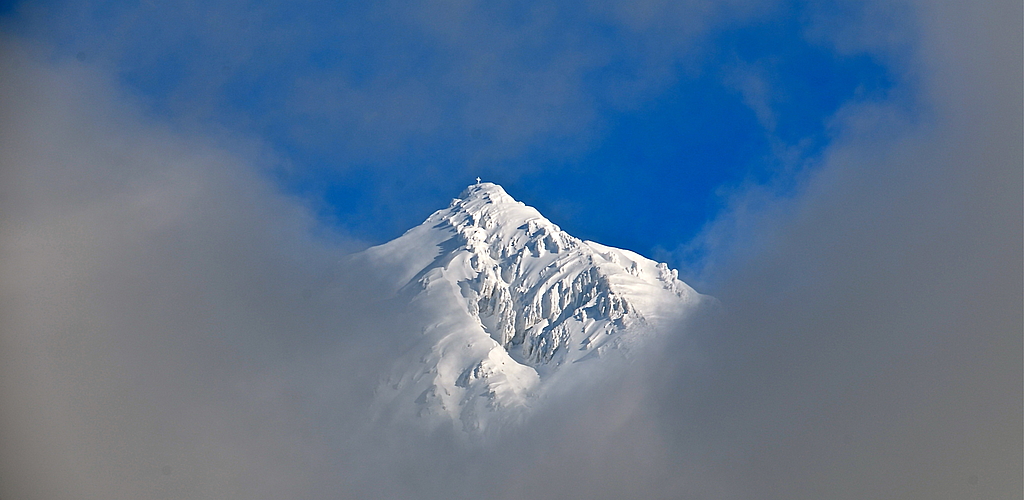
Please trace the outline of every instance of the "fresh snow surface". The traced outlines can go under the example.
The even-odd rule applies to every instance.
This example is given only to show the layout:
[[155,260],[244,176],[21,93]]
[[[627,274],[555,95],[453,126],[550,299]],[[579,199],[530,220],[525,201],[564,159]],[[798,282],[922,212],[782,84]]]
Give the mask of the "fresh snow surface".
[[455,424],[456,429],[473,434],[523,420],[538,401],[582,376],[583,366],[608,365],[607,357],[623,357],[653,335],[659,325],[680,318],[707,299],[677,278],[677,271],[632,252],[574,238],[543,217],[537,210],[513,199],[498,184],[478,183],[467,188],[448,208],[433,213],[425,222],[396,239],[354,256],[359,262],[385,276],[397,299],[407,300],[421,328],[410,332],[409,347],[377,389],[378,411],[401,420],[414,419],[430,426]]

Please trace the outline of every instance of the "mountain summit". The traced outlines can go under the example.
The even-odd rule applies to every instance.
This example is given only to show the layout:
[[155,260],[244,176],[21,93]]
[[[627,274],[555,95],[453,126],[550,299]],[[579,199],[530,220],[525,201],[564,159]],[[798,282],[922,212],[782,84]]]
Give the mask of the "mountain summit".
[[678,279],[676,271],[633,252],[584,241],[567,234],[533,208],[513,199],[500,185],[481,182],[470,186],[447,207],[438,211],[400,237],[355,256],[363,263],[386,275],[396,297],[407,301],[422,328],[410,334],[410,348],[377,390],[381,411],[394,416],[411,413],[437,425],[452,421],[465,432],[480,432],[493,422],[508,422],[524,418],[533,402],[560,385],[569,384],[583,365],[603,362],[598,358],[625,355],[652,335],[658,326],[685,315],[706,298]]

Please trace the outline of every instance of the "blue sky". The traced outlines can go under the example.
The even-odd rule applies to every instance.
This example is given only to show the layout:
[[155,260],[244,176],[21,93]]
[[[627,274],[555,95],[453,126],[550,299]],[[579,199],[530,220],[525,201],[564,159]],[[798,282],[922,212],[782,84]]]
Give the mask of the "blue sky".
[[[502,184],[514,196],[534,206],[572,234],[688,266],[682,249],[725,207],[732,192],[748,184],[786,185],[814,164],[837,132],[829,126],[837,111],[852,104],[899,100],[909,107],[915,92],[896,56],[870,47],[844,48],[826,36],[863,8],[849,2],[640,2],[629,8],[609,2],[222,2],[57,2],[29,2],[5,9],[5,24],[14,32],[51,47],[53,59],[73,60],[106,70],[158,120],[186,129],[216,130],[261,142],[275,157],[264,168],[284,190],[306,198],[326,222],[369,244],[381,243],[400,234],[453,197],[476,176]],[[895,9],[883,14],[897,20],[902,14]]]

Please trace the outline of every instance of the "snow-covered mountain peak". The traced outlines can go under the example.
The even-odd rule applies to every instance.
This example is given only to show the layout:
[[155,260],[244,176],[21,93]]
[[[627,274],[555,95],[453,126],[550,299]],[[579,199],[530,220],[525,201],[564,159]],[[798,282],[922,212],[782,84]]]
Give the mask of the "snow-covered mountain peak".
[[500,185],[488,182],[482,182],[468,186],[457,198],[465,203],[476,206],[490,204],[498,205],[507,204],[522,204],[509,195]]
[[487,241],[492,243],[496,240],[515,245],[512,240],[521,240],[552,235],[559,240],[573,239],[569,235],[562,232],[559,227],[545,218],[535,209],[515,200],[499,185],[491,183],[479,183],[470,186],[463,191],[459,198],[453,199],[448,209],[435,212],[425,223],[436,222],[449,226],[469,241]]
[[408,411],[435,419],[457,421],[467,431],[481,430],[492,419],[505,420],[520,415],[559,380],[571,380],[578,363],[612,354],[623,356],[645,340],[657,326],[692,309],[703,297],[678,279],[675,271],[630,251],[584,241],[567,234],[533,208],[515,200],[496,184],[479,183],[469,186],[458,198],[394,241],[364,251],[358,259],[392,277],[392,287],[421,317],[423,328],[407,358],[401,360],[379,394],[390,413]]

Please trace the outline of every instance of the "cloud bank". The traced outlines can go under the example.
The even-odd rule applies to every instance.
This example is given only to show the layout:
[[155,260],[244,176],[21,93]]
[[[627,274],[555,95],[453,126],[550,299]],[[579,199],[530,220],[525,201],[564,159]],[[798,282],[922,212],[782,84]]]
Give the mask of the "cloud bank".
[[[319,226],[301,201],[280,194],[260,169],[259,147],[220,142],[157,125],[99,75],[77,63],[56,65],[12,38],[3,39],[0,106],[0,497],[7,498],[766,498],[1018,498],[1022,492],[1022,200],[1021,5],[1001,1],[961,8],[940,3],[867,3],[863,20],[832,29],[830,12],[821,12],[822,40],[842,50],[872,50],[888,55],[920,87],[925,113],[908,113],[897,100],[851,105],[834,117],[835,140],[793,190],[758,185],[735,193],[733,208],[709,226],[698,243],[706,256],[705,289],[723,301],[725,314],[689,325],[660,353],[622,378],[542,407],[530,426],[469,447],[443,433],[428,436],[372,424],[365,413],[377,371],[408,332],[401,317],[365,285],[371,280],[341,262],[356,244]],[[894,10],[915,20],[913,48],[875,20]]]

